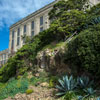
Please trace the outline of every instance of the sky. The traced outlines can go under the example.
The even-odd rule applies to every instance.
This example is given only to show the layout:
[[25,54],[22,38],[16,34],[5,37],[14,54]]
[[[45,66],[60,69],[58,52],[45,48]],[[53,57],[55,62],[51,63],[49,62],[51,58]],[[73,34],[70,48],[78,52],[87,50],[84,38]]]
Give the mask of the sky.
[[48,4],[54,1],[55,0],[0,0],[0,51],[7,49],[9,45],[9,28],[10,26],[23,18],[39,9]]

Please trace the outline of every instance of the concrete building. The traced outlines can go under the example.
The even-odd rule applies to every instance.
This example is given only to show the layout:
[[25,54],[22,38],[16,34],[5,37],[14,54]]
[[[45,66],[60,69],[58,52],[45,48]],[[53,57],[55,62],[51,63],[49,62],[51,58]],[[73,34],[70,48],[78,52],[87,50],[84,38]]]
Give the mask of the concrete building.
[[[49,28],[50,22],[48,14],[52,8],[55,3],[59,1],[60,0],[55,0],[55,1],[48,5],[42,8],[35,12],[24,18],[18,22],[14,24],[10,27],[9,47],[9,53],[13,53],[15,52],[23,46],[25,41],[22,39],[22,36],[26,35],[27,36],[32,36],[36,35],[40,32],[48,28]],[[93,4],[96,4],[100,2],[99,0],[91,0],[89,1]]]
[[9,50],[7,49],[0,52],[0,67],[2,67],[2,65],[3,65],[7,62],[8,58],[8,56]]
[[48,14],[52,8],[53,6],[58,0],[55,1],[48,5],[42,8],[26,17],[21,20],[10,27],[9,47],[9,53],[13,53],[17,51],[17,50],[23,46],[25,41],[23,40],[22,36],[26,35],[27,36],[32,36],[36,35],[40,32],[48,28],[49,28],[50,22]]

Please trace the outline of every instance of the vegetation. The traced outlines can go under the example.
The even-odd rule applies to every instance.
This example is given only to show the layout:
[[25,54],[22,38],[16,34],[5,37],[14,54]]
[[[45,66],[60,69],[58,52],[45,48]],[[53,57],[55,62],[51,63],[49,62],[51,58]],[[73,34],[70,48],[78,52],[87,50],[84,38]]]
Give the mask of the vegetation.
[[100,61],[100,52],[99,54],[100,47],[99,49],[100,45],[100,38],[99,40],[100,34],[99,35],[100,29],[100,25],[98,25],[100,24],[96,25],[91,28],[87,29],[83,31],[77,36],[76,37],[76,38],[67,45],[68,50],[66,51],[65,62],[71,62],[74,66],[78,66],[76,67],[79,73],[80,72],[83,70],[89,72],[93,75],[94,75],[95,78],[99,78],[100,74],[99,65],[100,67],[99,59]]
[[0,89],[0,100],[2,100],[10,96],[12,97],[18,93],[23,93],[28,89],[29,83],[28,85],[28,80],[25,79],[17,80],[13,78],[11,79],[6,83],[4,84],[0,84],[1,88]]
[[[56,86],[57,90],[58,88],[58,93],[55,95],[59,96],[63,96],[61,97],[65,100],[72,100],[74,98],[75,99],[76,97],[76,100],[78,99],[79,100],[84,100],[86,98],[95,98],[95,93],[96,95],[97,90],[95,90],[92,88],[90,87],[94,84],[93,83],[91,84],[87,84],[92,82],[90,80],[89,82],[89,78],[85,76],[79,77],[76,79],[72,77],[74,76],[70,76],[69,79],[67,75],[66,76],[65,75],[61,81],[61,79],[57,80],[59,81],[59,85]],[[78,95],[82,95],[83,96],[78,96]],[[88,83],[87,81],[88,80]]]
[[31,89],[29,89],[25,91],[27,92],[25,93],[29,94],[33,93],[33,90]]
[[[84,98],[91,98],[91,96],[94,96],[97,91],[94,89],[94,85],[92,80],[91,82],[90,80],[89,76],[95,83],[98,83],[100,76],[100,4],[96,5],[89,9],[88,0],[72,0],[64,1],[66,0],[62,0],[55,4],[49,15],[51,22],[50,28],[41,32],[37,35],[31,38],[27,37],[28,36],[23,36],[24,39],[25,37],[25,42],[26,44],[20,49],[18,51],[13,57],[9,58],[8,62],[0,69],[0,82],[5,82],[4,85],[1,83],[0,86],[0,98],[1,100],[9,96],[14,96],[15,94],[20,92],[22,93],[24,92],[31,93],[34,91],[28,90],[28,84],[37,86],[40,83],[45,81],[49,82],[49,87],[55,87],[56,84],[58,84],[56,87],[58,90],[57,96],[63,96],[63,100],[70,100],[74,98],[78,98],[80,100]],[[62,47],[60,46],[64,45],[65,52],[64,55],[65,55],[62,59],[65,65],[70,65],[73,74],[74,69],[78,72],[74,74],[76,78],[72,76],[68,77],[69,76],[65,76],[57,82],[58,78],[55,76],[56,77],[51,77],[45,76],[44,72],[39,75],[43,77],[38,77],[32,76],[31,78],[27,78],[27,73],[24,73],[31,70],[32,70],[34,75],[38,69],[35,65],[37,64],[36,57],[38,52],[41,51],[45,50],[46,48],[55,49],[55,47]],[[87,74],[89,77],[77,77],[78,76],[83,74]],[[13,77],[14,77],[18,79],[8,80]],[[70,40],[71,41],[67,41],[71,35],[72,36]],[[57,45],[52,45],[54,43]]]

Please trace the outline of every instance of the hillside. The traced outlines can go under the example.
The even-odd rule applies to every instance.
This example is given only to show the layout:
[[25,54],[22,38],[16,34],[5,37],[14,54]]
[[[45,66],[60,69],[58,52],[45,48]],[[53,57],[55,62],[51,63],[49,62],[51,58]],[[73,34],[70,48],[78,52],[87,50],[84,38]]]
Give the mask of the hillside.
[[[70,0],[66,1],[62,0],[55,4],[54,7],[49,14],[50,18],[52,22],[49,29],[45,30],[32,38],[25,36],[26,44],[20,49],[18,51],[13,57],[9,58],[8,62],[0,69],[0,100],[5,100],[3,99],[9,100],[31,100],[31,96],[32,96],[32,100],[36,100],[40,99],[47,100],[82,100],[99,100],[100,92],[100,85],[99,87],[100,79],[100,25],[100,4],[94,6],[89,9],[89,5],[85,5],[86,3],[88,4],[88,0],[79,1],[75,0]],[[21,99],[24,97],[23,96],[28,99]],[[16,99],[16,97],[20,97],[18,98]]]

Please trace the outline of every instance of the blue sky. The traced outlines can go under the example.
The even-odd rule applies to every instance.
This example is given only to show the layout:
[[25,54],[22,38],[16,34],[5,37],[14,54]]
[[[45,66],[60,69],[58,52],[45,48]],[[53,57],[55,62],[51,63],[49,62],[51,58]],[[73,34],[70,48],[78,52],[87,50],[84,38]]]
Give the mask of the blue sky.
[[13,24],[19,20],[20,20],[26,16],[32,13],[33,12],[34,12],[44,6],[54,1],[55,0],[0,0],[0,51],[7,49],[9,45],[9,27]]

